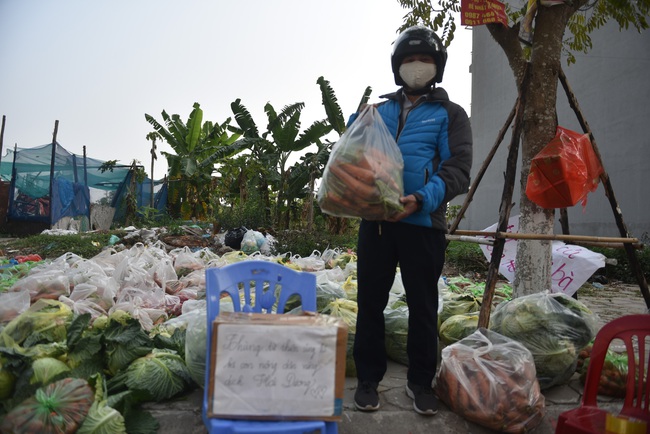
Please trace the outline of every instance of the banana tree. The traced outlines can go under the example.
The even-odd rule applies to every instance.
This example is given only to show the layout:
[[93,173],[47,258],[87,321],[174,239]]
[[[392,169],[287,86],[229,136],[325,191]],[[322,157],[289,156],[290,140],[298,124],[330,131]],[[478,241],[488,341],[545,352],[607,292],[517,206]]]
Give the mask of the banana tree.
[[162,114],[164,125],[146,113],[145,118],[164,141],[168,143],[175,153],[161,152],[166,158],[168,163],[169,197],[169,210],[172,217],[203,219],[210,215],[217,198],[212,195],[213,189],[204,187],[211,185],[215,164],[242,151],[244,147],[237,143],[238,134],[229,135],[228,128],[231,118],[220,124],[207,121],[203,124],[203,112],[198,103],[194,103],[193,108],[185,124],[176,113],[170,116],[163,109]]
[[247,164],[243,165],[239,182],[240,190],[246,188],[247,181],[251,179],[255,181],[263,207],[265,213],[264,220],[271,221],[271,210],[269,188],[270,182],[269,178],[272,178],[271,168],[275,166],[276,157],[273,143],[266,139],[266,134],[260,135],[259,130],[248,109],[241,102],[240,98],[231,103],[231,109],[235,117],[235,121],[239,127],[231,126],[227,128],[241,138],[235,143],[244,148],[248,149],[250,153],[241,156],[246,159]]
[[298,180],[302,181],[302,188],[308,184],[308,180],[301,176],[300,163],[296,163],[289,171],[286,167],[292,153],[301,151],[312,145],[320,143],[321,139],[332,130],[332,126],[323,120],[314,122],[302,133],[297,136],[300,125],[300,115],[304,104],[300,103],[285,107],[281,113],[277,115],[270,104],[266,105],[265,109],[269,119],[269,129],[279,152],[277,166],[279,177],[278,200],[276,204],[276,214],[277,222],[280,226],[283,211],[285,211],[283,225],[285,229],[289,229],[290,215],[290,209],[298,197],[294,189],[290,189],[291,184],[295,185]]
[[275,193],[276,199],[274,216],[276,225],[288,228],[289,224],[288,211],[295,198],[291,196],[295,191],[288,195],[289,185],[301,177],[291,177],[292,170],[287,167],[290,156],[320,141],[322,137],[331,131],[331,126],[324,121],[317,121],[300,134],[300,118],[304,103],[296,103],[286,106],[278,113],[270,103],[265,104],[264,109],[268,119],[267,131],[260,135],[257,126],[246,108],[242,105],[240,99],[230,104],[240,129],[230,128],[244,137],[237,142],[248,147],[251,152],[251,160],[263,163],[263,168],[258,172],[260,193],[265,202],[265,209],[271,210],[269,188]]

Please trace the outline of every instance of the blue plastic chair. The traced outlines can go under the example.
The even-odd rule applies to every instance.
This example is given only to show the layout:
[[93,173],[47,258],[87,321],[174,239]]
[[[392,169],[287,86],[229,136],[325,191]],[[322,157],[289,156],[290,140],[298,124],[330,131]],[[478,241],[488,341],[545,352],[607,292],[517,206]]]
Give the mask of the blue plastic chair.
[[296,271],[277,263],[257,260],[249,260],[234,263],[220,268],[206,268],[207,332],[207,342],[206,367],[202,415],[205,424],[210,434],[249,434],[258,433],[299,434],[311,433],[338,434],[338,423],[330,421],[309,420],[293,421],[288,420],[274,421],[261,421],[212,418],[207,417],[208,401],[209,369],[211,362],[212,322],[219,314],[219,305],[222,294],[226,293],[231,297],[235,312],[276,313],[284,313],[286,303],[293,294],[300,296],[303,311],[316,312],[316,276],[309,273]]

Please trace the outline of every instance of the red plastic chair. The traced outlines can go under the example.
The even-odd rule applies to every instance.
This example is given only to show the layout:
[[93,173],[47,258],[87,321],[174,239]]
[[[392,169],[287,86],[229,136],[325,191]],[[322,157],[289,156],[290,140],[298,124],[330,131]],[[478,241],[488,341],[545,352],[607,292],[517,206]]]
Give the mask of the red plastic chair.
[[[315,312],[317,307],[316,300],[316,277],[313,273],[300,272],[279,264],[266,261],[249,260],[234,263],[220,268],[206,268],[207,332],[207,346],[208,350],[212,341],[212,322],[219,314],[219,300],[224,292],[232,298],[234,311],[265,313],[283,313],[287,302],[292,295],[300,296],[302,310]],[[213,418],[208,417],[208,399],[209,371],[207,367],[211,366],[211,352],[207,351],[202,417],[209,434],[338,434],[338,423],[333,421],[311,420],[290,420],[262,421]],[[240,303],[240,292],[243,292],[244,300]]]
[[628,373],[626,387],[626,394],[620,414],[628,417],[646,421],[649,428],[647,432],[650,433],[650,383],[649,379],[650,363],[648,356],[650,346],[646,340],[650,335],[650,314],[624,316],[608,323],[597,333],[592,350],[586,378],[582,400],[580,407],[561,413],[559,417],[555,434],[580,434],[605,433],[607,410],[598,407],[597,398],[599,382],[607,351],[612,340],[619,339],[623,341],[627,350],[628,362]]

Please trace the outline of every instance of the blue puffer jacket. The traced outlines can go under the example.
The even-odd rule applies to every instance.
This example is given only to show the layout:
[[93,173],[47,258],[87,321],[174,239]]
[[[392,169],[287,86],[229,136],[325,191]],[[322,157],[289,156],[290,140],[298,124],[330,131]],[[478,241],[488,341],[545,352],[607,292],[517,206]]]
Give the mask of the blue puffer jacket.
[[[388,100],[375,105],[383,120],[396,141],[404,159],[404,196],[413,194],[422,199],[422,209],[405,218],[403,222],[447,231],[446,204],[456,196],[468,191],[472,159],[472,136],[469,118],[462,107],[450,101],[445,90],[441,88],[435,88],[423,98],[417,101],[408,114],[404,126],[400,125],[402,91],[382,96]],[[356,119],[357,113],[350,118],[350,123]]]

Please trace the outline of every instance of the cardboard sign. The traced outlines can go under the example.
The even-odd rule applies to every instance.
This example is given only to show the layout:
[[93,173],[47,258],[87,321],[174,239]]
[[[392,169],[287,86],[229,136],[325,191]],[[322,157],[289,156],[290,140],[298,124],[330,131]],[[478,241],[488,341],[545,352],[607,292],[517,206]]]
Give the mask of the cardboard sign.
[[461,0],[461,25],[472,26],[494,23],[500,23],[507,27],[508,24],[508,19],[505,10],[505,5],[501,2],[497,0]]
[[[550,293],[562,292],[569,296],[573,295],[589,278],[596,270],[605,266],[605,257],[601,254],[593,252],[583,247],[574,245],[568,245],[560,241],[552,241],[552,261],[551,276],[552,286]],[[514,281],[516,266],[515,262],[517,246],[517,239],[506,239],[499,268],[499,272],[510,282]],[[514,233],[518,232],[519,215],[509,218],[507,232]],[[482,250],[486,258],[490,261],[492,253],[493,246],[481,245]],[[497,228],[497,223],[483,230],[487,232],[494,232]],[[540,288],[541,292],[549,288]],[[491,237],[483,237],[487,239],[494,239]]]
[[229,313],[223,312],[214,322],[212,335],[213,339],[209,389],[210,403],[209,417],[257,419],[302,419],[341,420],[346,361],[347,327],[341,319],[322,315],[285,315]]

